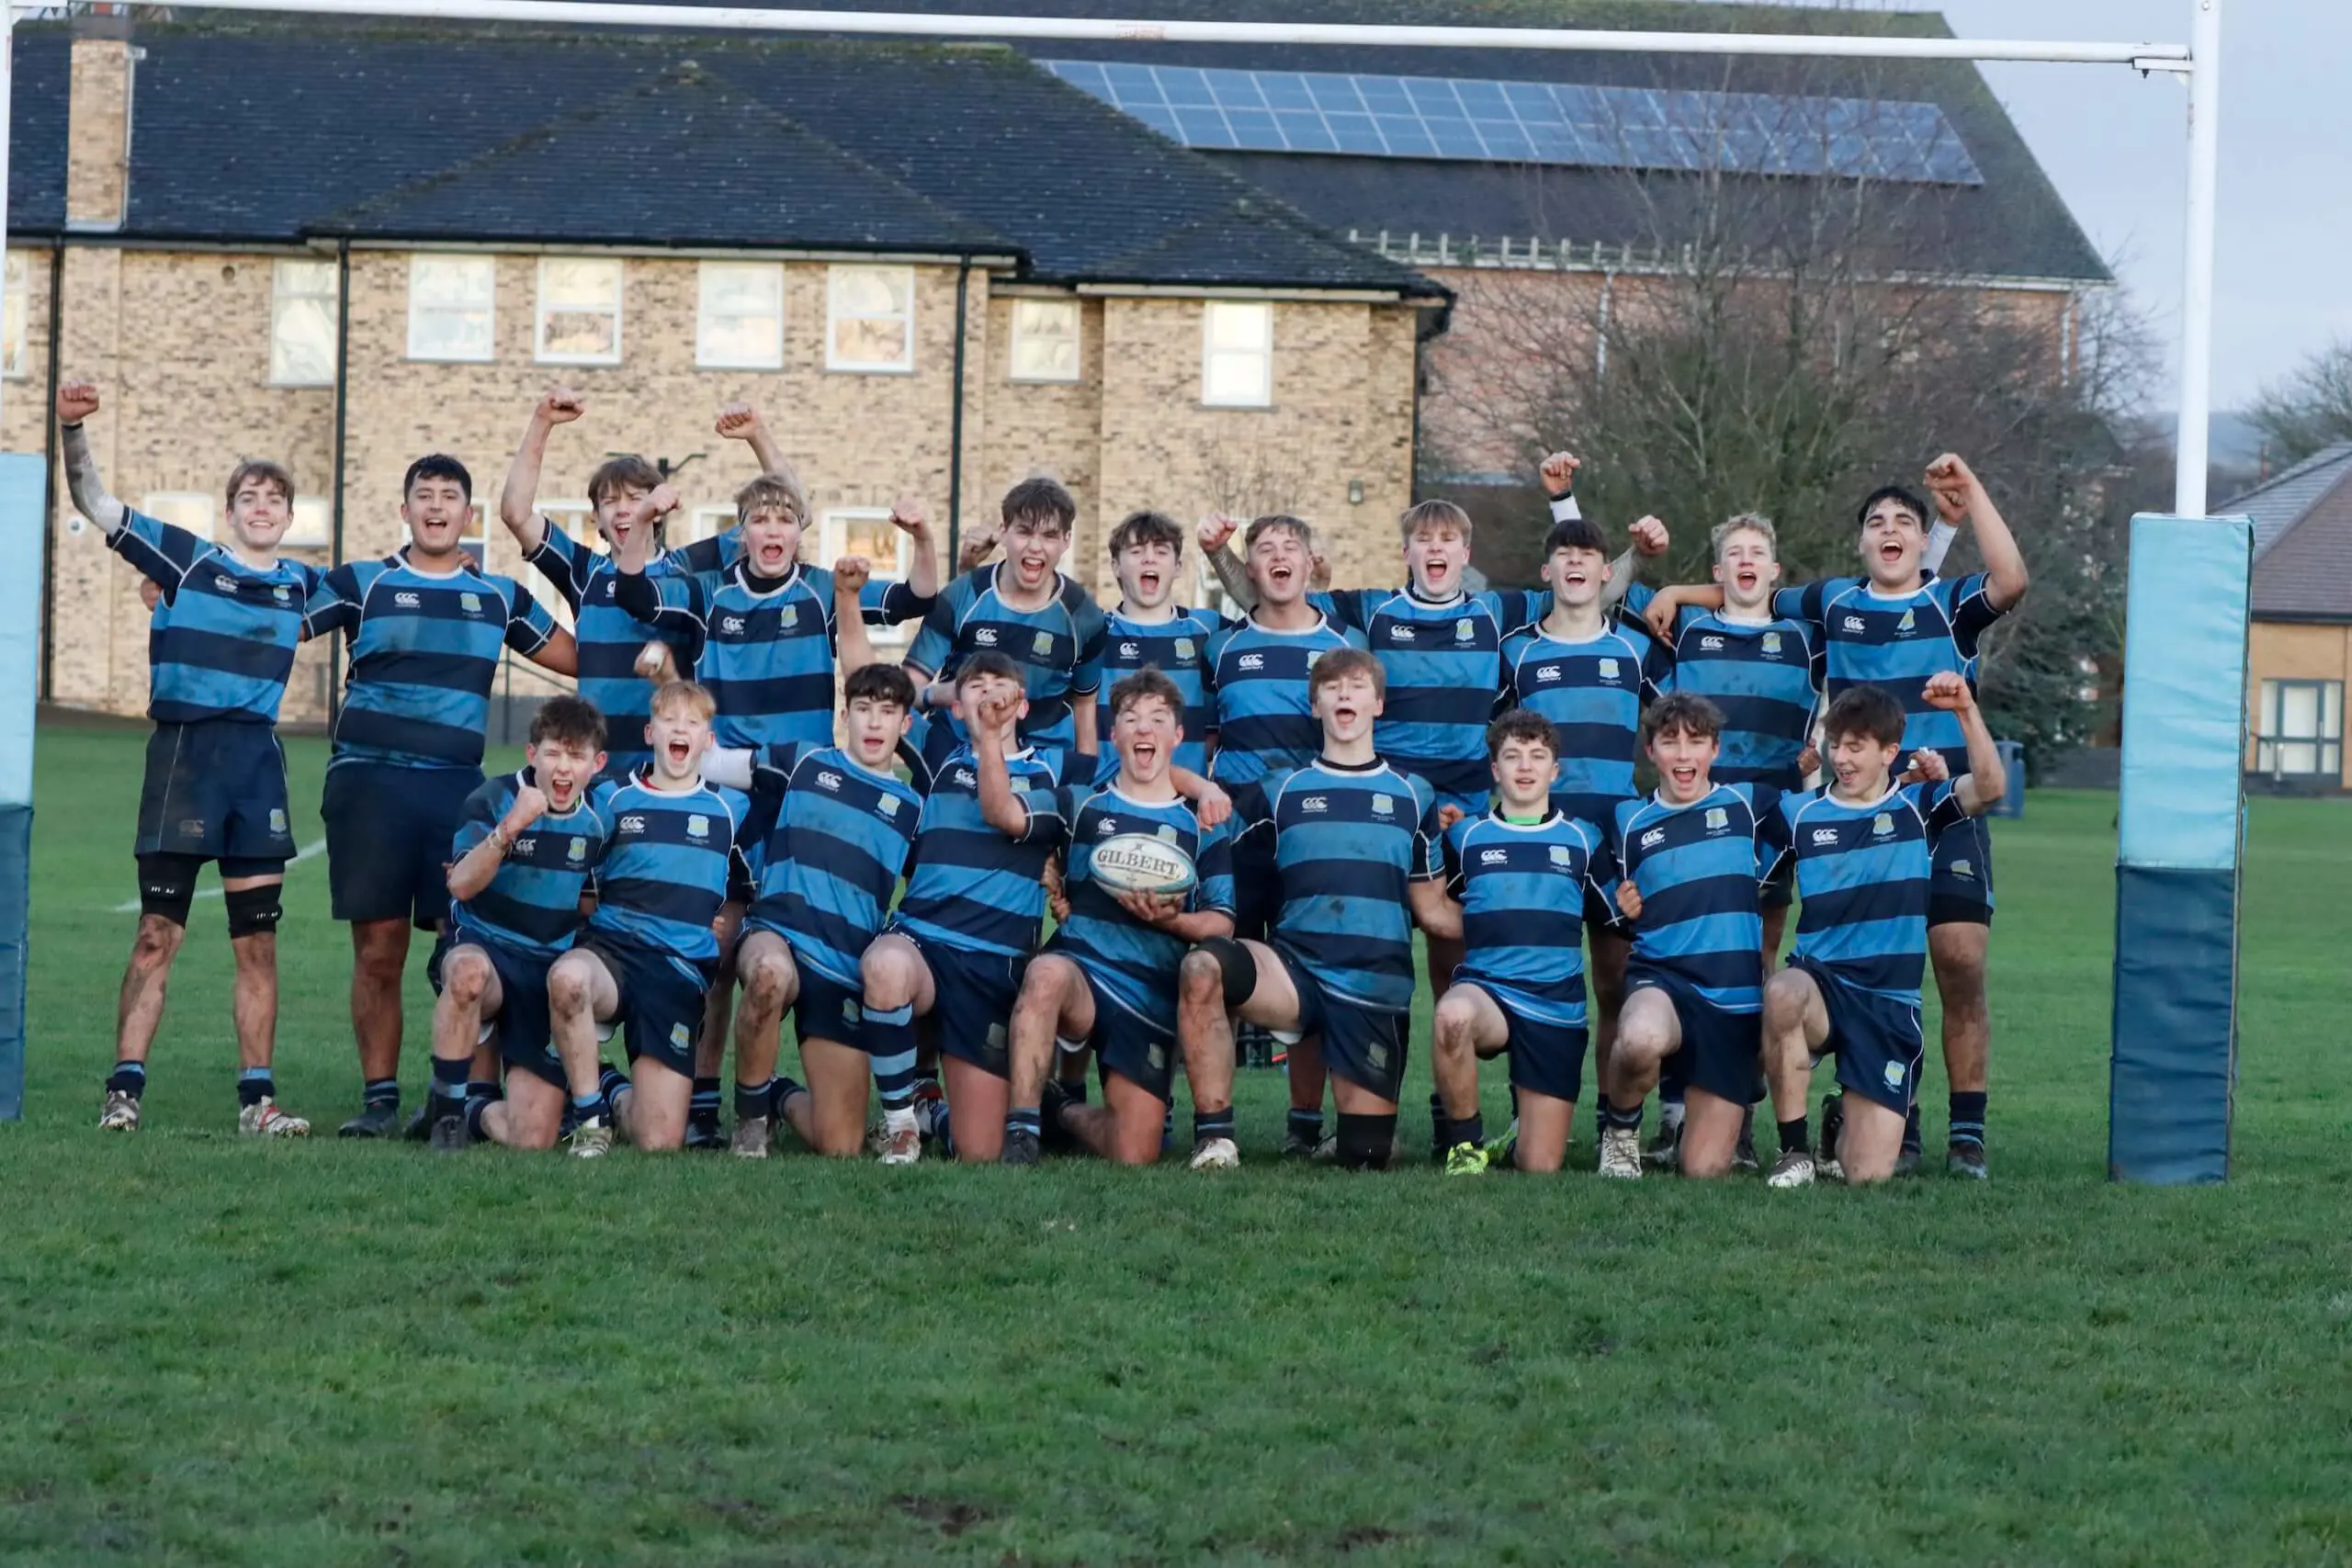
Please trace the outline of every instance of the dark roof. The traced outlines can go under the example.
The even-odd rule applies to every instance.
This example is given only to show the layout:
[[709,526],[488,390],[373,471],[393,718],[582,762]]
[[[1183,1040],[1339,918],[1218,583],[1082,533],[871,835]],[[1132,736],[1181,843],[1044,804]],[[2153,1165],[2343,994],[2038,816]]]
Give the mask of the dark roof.
[[[1980,275],[2105,283],[2111,276],[1977,70],[1967,62],[1821,60],[1513,50],[1021,40],[1014,46],[1037,58],[1669,87],[1933,103],[1944,112],[1985,178],[1983,186],[1891,186],[1884,196],[1912,237],[1905,248]],[[1565,167],[1329,155],[1207,152],[1204,153],[1339,232],[1532,238],[1578,244],[1676,243],[1688,224],[1691,183],[1687,176]],[[1674,31],[1767,31],[1951,37],[1939,13],[1619,0],[893,0],[892,10],[1169,19],[1577,28]],[[1746,180],[1756,202],[1798,201],[1792,181]],[[806,9],[869,9],[869,0],[798,0]]]
[[2255,558],[2251,595],[2252,614],[2257,619],[2352,621],[2352,441],[2327,447],[2268,481],[2214,508],[2217,515],[2247,515],[2255,522]]
[[[1380,290],[1442,299],[1437,284],[1331,234],[1204,157],[1183,151],[1002,48],[758,37],[244,18],[139,26],[127,239],[182,243],[298,243],[307,239],[895,250],[1017,257],[1022,276],[1049,281]],[[61,231],[68,23],[18,27],[11,226],[20,236]]]

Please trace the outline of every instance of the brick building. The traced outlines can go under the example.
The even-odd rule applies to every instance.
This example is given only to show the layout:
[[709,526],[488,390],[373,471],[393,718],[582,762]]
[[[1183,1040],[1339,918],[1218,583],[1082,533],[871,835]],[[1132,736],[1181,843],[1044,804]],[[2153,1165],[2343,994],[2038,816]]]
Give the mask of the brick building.
[[2256,524],[2248,649],[2248,708],[2252,721],[2245,758],[2249,784],[2286,792],[2336,792],[2352,787],[2352,770],[2344,752],[2345,694],[2352,674],[2352,441],[2326,447],[2257,487],[2214,507],[2216,515],[2245,514]]
[[[400,476],[416,454],[448,449],[469,463],[487,510],[532,400],[555,380],[581,389],[590,413],[558,434],[541,499],[557,518],[586,533],[585,474],[607,451],[639,451],[670,466],[691,503],[685,534],[723,526],[749,453],[712,434],[716,408],[739,397],[758,402],[799,468],[819,521],[809,556],[890,541],[880,521],[901,492],[967,525],[1022,477],[1055,473],[1082,507],[1069,569],[1106,589],[1105,523],[1139,505],[1249,504],[1250,477],[1279,453],[1291,503],[1330,527],[1342,572],[1383,570],[1364,550],[1410,497],[1416,339],[1442,325],[1443,289],[1336,236],[1003,50],[723,38],[373,28],[142,26],[128,38],[35,23],[19,28],[4,441],[27,451],[47,443],[51,372],[96,378],[107,399],[92,437],[109,486],[130,503],[201,530],[221,516],[218,485],[240,454],[279,457],[304,488],[288,550],[318,563],[396,548]],[[146,701],[145,613],[130,573],[67,509],[59,486],[44,694],[62,703],[133,713]],[[329,649],[306,648],[287,701],[290,722],[327,712]],[[488,564],[543,590],[492,517],[480,534]],[[546,679],[516,663],[517,695]]]

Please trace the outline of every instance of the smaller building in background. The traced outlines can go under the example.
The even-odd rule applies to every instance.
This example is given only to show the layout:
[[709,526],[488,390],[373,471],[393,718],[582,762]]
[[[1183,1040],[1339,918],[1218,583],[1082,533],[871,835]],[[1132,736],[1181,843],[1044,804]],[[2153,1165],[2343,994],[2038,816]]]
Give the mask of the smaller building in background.
[[2352,441],[2331,446],[2264,484],[2215,507],[2216,514],[2250,516],[2256,525],[2248,670],[2251,724],[2245,762],[2249,784],[2283,791],[2334,792],[2351,787],[2344,743],[2345,693],[2352,673]]

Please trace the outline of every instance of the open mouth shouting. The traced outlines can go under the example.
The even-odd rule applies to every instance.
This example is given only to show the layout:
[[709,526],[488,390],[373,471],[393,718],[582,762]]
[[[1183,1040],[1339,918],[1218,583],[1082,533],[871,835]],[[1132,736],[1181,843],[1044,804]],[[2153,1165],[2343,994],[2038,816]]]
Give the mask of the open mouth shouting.
[[683,773],[690,763],[693,754],[693,748],[689,739],[684,737],[673,737],[665,744],[663,751],[673,773]]
[[1676,763],[1666,768],[1664,772],[1672,787],[1672,793],[1679,798],[1688,798],[1696,795],[1701,775],[1699,767],[1694,763]]
[[1735,586],[1743,596],[1754,596],[1761,582],[1761,574],[1754,565],[1743,564],[1734,573]]

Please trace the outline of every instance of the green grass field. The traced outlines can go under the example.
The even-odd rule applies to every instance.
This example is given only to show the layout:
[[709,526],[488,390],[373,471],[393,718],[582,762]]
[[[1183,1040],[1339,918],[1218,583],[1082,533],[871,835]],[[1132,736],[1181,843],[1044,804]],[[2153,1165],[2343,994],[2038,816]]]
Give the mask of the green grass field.
[[[1768,1192],[1759,1183],[1601,1185],[1587,1168],[1553,1180],[1276,1168],[1280,1083],[1248,1074],[1241,1108],[1249,1168],[1223,1179],[1058,1161],[1033,1173],[621,1154],[601,1164],[313,1141],[266,1147],[236,1139],[220,903],[199,902],[137,1138],[93,1131],[125,946],[140,733],[51,726],[40,738],[28,1119],[0,1132],[0,1560],[9,1562],[499,1563],[2105,1563],[2345,1562],[2352,1540],[2352,1256],[2340,892],[2352,868],[2352,811],[2334,803],[2259,803],[2247,862],[2237,1180],[2221,1190],[2120,1190],[2103,1179],[2113,797],[2041,794],[2000,835],[2001,920],[1995,940],[1994,1184],[1922,1179],[1875,1191]],[[282,937],[281,1098],[330,1128],[356,1106],[345,946],[315,859],[293,870]],[[291,742],[300,840],[314,842],[322,744]],[[422,1093],[426,992],[416,979],[403,1077]],[[1928,1093],[1930,1151],[1941,1147],[1940,1067]]]

